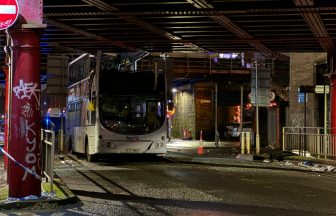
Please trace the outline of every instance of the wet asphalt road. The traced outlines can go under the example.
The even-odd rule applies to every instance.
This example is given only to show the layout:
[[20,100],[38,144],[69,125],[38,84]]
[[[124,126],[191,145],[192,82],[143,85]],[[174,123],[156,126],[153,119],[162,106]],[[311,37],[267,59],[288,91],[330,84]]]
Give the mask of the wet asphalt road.
[[81,202],[77,204],[63,206],[56,209],[50,210],[23,212],[2,212],[3,214],[20,215],[120,215],[173,215],[190,215],[197,216],[204,215],[208,216],[215,215],[315,215],[336,215],[336,176],[324,174],[292,171],[237,167],[227,167],[176,163],[160,159],[138,158],[134,160],[105,160],[94,163],[88,163],[81,160],[77,161],[65,157],[65,161],[56,165],[55,170],[71,190],[80,198]]

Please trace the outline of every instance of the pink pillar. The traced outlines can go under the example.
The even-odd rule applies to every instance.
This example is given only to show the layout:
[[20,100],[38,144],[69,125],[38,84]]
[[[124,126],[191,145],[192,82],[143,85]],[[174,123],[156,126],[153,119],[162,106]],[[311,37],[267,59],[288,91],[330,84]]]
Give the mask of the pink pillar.
[[[330,76],[330,125],[331,129],[330,133],[332,134],[336,134],[336,55],[335,53],[333,54],[328,54],[328,70],[331,75]],[[332,146],[331,153],[335,155],[336,153],[336,143],[334,138],[333,136],[332,142]]]
[[10,122],[10,136],[8,149],[10,155],[18,162],[9,161],[8,177],[9,191],[9,197],[14,198],[20,198],[32,195],[41,196],[41,180],[37,178],[18,165],[18,163],[40,176],[41,172],[40,164],[41,160],[40,145],[41,140],[40,137],[41,124],[40,109],[40,43],[39,34],[29,29],[20,29],[10,29],[9,34],[11,38],[12,64],[11,66],[13,75],[11,94],[11,108],[9,120]]
[[336,75],[331,75],[330,80],[330,86],[331,90],[330,93],[331,109],[330,108],[331,122],[332,134],[336,134]]

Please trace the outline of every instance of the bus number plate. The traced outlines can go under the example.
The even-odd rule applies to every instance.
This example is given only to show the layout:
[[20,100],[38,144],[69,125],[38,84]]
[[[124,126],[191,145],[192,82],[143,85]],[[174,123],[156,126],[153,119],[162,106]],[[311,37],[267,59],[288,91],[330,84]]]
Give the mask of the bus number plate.
[[140,149],[138,148],[126,148],[126,152],[129,153],[139,153],[140,151]]

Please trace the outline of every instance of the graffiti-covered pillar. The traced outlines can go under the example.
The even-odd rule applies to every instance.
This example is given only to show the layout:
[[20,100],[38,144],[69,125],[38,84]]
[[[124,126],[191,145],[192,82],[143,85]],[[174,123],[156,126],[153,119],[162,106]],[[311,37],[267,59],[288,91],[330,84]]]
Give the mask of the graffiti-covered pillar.
[[16,12],[19,13],[16,21],[14,25],[7,29],[7,38],[10,43],[10,68],[6,82],[11,83],[7,86],[8,98],[8,138],[8,168],[7,172],[8,192],[9,198],[24,198],[28,196],[41,196],[41,179],[40,175],[41,171],[40,166],[41,162],[40,143],[41,145],[40,134],[41,127],[40,108],[40,33],[46,26],[43,22],[43,0],[15,0],[18,6]]
[[330,126],[332,129],[331,133],[334,134],[336,134],[336,53],[332,53],[334,54],[328,54],[328,60],[327,62],[328,66],[328,70],[330,74],[330,106],[331,104],[330,111]]
[[11,42],[11,58],[12,79],[11,98],[10,123],[9,154],[13,159],[9,161],[8,177],[9,193],[9,198],[21,198],[32,195],[39,196],[41,195],[40,162],[41,155],[40,150],[40,145],[41,141],[40,136],[41,125],[40,108],[40,43],[39,34],[30,29],[14,29],[9,31]]
[[[330,118],[330,125],[331,129],[330,133],[332,134],[336,134],[336,53],[335,53],[330,54],[329,52],[327,59],[328,68],[328,72],[330,73]],[[336,141],[333,137],[332,142],[331,153],[334,154],[336,154]]]
[[331,127],[333,132],[331,133],[336,134],[336,74],[332,74],[330,78],[330,86],[331,90],[330,93],[330,99],[331,107],[330,111],[331,123]]
[[[336,134],[336,53],[331,53],[333,54],[328,54],[327,61],[328,67],[328,71],[330,74],[330,126],[331,130],[330,133],[332,134]],[[332,142],[331,151],[332,154],[336,154],[336,141],[333,136]]]

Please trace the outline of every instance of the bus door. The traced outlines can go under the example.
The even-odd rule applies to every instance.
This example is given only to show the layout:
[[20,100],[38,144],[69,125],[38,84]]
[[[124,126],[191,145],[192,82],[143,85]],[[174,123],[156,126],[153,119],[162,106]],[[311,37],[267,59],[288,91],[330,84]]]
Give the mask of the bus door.
[[90,78],[87,83],[87,93],[86,91],[87,104],[85,112],[86,114],[86,134],[88,138],[89,151],[92,152],[94,146],[96,134],[97,134],[95,125],[96,123],[97,103],[97,96],[96,92],[95,77],[93,72],[90,76]]
[[72,148],[73,144],[74,130],[73,130],[75,123],[74,125],[75,119],[75,103],[68,103],[67,108],[66,126],[66,133],[68,149]]
[[73,140],[75,145],[73,146],[75,152],[84,153],[85,151],[84,143],[85,141],[85,126],[83,123],[83,117],[82,112],[83,112],[82,108],[83,106],[83,102],[82,100],[78,100],[75,104],[74,121],[73,129],[74,131],[74,140]]

